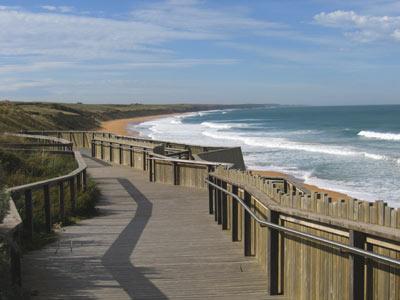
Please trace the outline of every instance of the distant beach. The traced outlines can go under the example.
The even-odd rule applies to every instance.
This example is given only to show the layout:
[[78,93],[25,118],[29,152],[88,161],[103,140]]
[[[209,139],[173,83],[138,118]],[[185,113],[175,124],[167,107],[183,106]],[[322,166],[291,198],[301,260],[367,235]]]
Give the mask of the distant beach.
[[99,131],[104,131],[113,133],[118,135],[122,135],[139,136],[139,132],[129,128],[129,125],[135,125],[153,120],[159,119],[164,117],[178,115],[177,113],[173,113],[169,114],[152,115],[146,116],[140,116],[131,118],[110,120],[102,122]]

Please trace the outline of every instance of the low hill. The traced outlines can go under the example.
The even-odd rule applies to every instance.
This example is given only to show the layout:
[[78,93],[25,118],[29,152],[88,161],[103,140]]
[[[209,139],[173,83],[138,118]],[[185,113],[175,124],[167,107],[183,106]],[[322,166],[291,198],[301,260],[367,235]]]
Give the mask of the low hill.
[[130,105],[110,104],[101,105],[99,104],[83,104],[31,102],[22,102],[0,101],[0,132],[8,131],[31,130],[92,130],[96,129],[100,126],[100,122],[109,120],[170,113],[179,113],[215,109],[244,107],[244,105],[229,105],[231,106],[215,105],[181,104],[161,105],[129,104]]

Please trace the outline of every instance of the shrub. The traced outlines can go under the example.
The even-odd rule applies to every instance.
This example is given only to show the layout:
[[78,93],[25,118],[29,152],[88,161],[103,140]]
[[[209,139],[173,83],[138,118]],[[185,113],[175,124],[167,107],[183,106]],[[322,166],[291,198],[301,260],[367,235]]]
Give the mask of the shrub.
[[78,194],[77,205],[77,215],[83,217],[88,217],[96,215],[97,211],[96,208],[96,204],[100,196],[100,191],[93,180],[89,179],[86,191],[85,192],[81,192]]

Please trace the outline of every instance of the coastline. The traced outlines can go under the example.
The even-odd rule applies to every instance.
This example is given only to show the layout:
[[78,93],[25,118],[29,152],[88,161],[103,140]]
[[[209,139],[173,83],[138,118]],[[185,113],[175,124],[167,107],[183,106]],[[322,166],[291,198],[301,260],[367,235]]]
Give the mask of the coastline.
[[131,124],[136,125],[141,123],[158,119],[165,117],[172,116],[181,115],[185,113],[171,113],[169,114],[164,114],[144,116],[132,117],[133,118],[118,119],[106,121],[101,122],[101,127],[97,131],[105,131],[113,133],[113,134],[122,135],[139,136],[140,134],[139,132],[131,129],[128,129],[128,125]]
[[[145,122],[155,120],[166,117],[172,116],[183,115],[188,113],[171,113],[169,114],[152,115],[146,116],[141,116],[130,118],[122,119],[118,119],[107,121],[102,122],[99,131],[105,131],[113,133],[119,135],[123,135],[138,136],[141,134],[139,132],[134,130],[128,129],[128,125],[131,124],[136,125]],[[304,187],[308,189],[313,192],[324,193],[328,193],[333,201],[353,199],[350,196],[342,193],[327,189],[321,188],[317,186],[303,183]],[[289,174],[275,171],[261,170],[255,170],[249,169],[253,174],[257,174],[261,176],[281,178],[289,179],[294,177]],[[298,178],[295,178],[301,182],[302,180]]]

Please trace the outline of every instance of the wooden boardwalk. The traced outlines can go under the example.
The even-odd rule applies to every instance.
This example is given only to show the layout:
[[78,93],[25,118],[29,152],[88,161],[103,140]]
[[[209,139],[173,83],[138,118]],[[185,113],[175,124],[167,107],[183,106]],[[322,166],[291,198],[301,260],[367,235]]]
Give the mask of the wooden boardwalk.
[[221,230],[208,213],[208,200],[206,192],[182,187],[150,183],[142,172],[119,166],[111,166],[86,158],[89,172],[98,183],[104,195],[99,203],[100,216],[83,221],[76,225],[66,227],[58,242],[49,245],[43,249],[26,254],[23,260],[24,288],[32,290],[32,299],[230,299],[283,299],[266,295],[267,277],[253,257],[243,257],[243,246],[239,243],[232,243],[229,235]]

